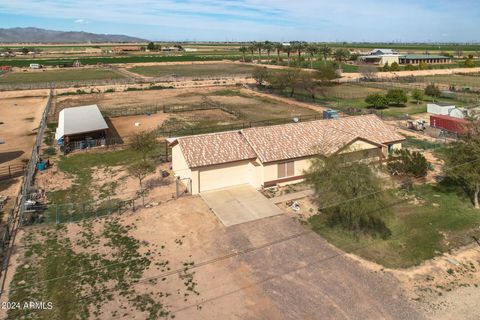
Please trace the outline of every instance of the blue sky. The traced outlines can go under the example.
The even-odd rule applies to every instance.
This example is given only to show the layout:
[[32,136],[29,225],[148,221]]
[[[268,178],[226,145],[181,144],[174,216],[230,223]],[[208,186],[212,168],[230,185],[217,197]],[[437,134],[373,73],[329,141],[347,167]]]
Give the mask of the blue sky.
[[201,41],[205,40],[220,41],[260,41],[264,40],[279,41],[295,40],[316,41],[353,41],[450,42],[480,42],[480,0],[261,0],[140,0],[134,1],[112,0],[87,0],[77,1],[55,0],[1,0],[0,5],[0,28],[31,26],[64,31],[74,30],[101,33],[125,34],[155,40]]

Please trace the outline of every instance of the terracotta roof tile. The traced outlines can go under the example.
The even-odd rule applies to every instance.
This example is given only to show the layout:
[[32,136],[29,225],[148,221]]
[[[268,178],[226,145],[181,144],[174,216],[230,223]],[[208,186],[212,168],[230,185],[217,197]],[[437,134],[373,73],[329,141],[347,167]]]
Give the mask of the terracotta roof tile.
[[224,163],[257,158],[256,154],[239,131],[232,131],[226,132],[183,137],[177,139],[181,148],[187,163],[190,168]]
[[404,137],[398,134],[375,115],[368,115],[327,120],[321,120],[272,126],[250,128],[239,131],[234,131],[178,138],[179,142],[189,167],[196,167],[258,158],[263,162],[270,162],[321,154],[328,156],[338,151],[349,143],[359,138],[378,144],[385,144],[391,142],[404,140]]
[[375,115],[369,115],[327,120],[321,120],[266,127],[260,127],[244,129],[242,133],[257,154],[259,159],[263,162],[269,162],[321,154],[328,156],[338,151],[347,144],[358,138],[364,139],[379,144],[383,144],[404,139],[404,137],[398,134]]

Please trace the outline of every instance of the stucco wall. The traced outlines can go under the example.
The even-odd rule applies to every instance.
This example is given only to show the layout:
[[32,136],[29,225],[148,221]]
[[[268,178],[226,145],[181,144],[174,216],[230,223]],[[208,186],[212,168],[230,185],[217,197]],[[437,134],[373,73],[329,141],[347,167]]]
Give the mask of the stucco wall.
[[192,191],[202,192],[243,184],[250,184],[254,179],[250,176],[256,173],[256,170],[251,171],[250,161],[239,161],[237,162],[229,163],[199,168],[198,181],[198,187]]
[[363,150],[378,149],[379,147],[377,146],[362,140],[357,140],[347,146],[340,151],[339,154],[343,154],[353,152],[357,152]]
[[392,63],[396,62],[398,65],[399,61],[399,57],[397,56],[383,56],[380,62],[380,65],[383,66],[388,62],[389,65],[391,66]]
[[191,170],[188,166],[181,150],[180,145],[176,144],[172,149],[172,169],[174,173],[176,176],[180,176],[182,178],[191,178],[192,174]]

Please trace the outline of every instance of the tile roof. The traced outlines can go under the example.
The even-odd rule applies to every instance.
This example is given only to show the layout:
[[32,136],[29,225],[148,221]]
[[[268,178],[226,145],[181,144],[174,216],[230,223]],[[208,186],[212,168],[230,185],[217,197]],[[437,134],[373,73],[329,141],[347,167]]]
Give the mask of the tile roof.
[[210,165],[250,159],[254,159],[257,157],[254,151],[239,131],[230,131],[217,133],[192,136],[182,137],[177,139],[187,163],[190,168],[205,166]]
[[404,137],[398,134],[375,115],[368,115],[326,120],[322,120],[263,127],[256,127],[235,131],[178,138],[179,142],[189,167],[195,167],[258,158],[262,163],[315,155],[320,154],[328,156],[338,151],[347,144],[357,139],[362,139],[378,144],[385,144],[391,142],[404,140]]

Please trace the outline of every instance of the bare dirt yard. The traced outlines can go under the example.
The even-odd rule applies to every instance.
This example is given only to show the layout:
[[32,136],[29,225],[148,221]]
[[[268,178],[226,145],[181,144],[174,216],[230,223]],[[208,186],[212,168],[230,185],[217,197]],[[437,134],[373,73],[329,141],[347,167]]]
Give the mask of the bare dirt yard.
[[[320,112],[323,108],[300,102],[259,93],[234,86],[217,86],[213,87],[172,89],[101,93],[62,96],[57,96],[54,103],[54,109],[49,120],[54,123],[58,117],[58,112],[64,108],[92,104],[97,104],[104,113],[109,116],[112,126],[112,130],[117,132],[120,137],[126,137],[138,131],[155,129],[167,122],[161,129],[169,131],[173,130],[209,127],[244,122],[289,118],[305,115],[310,115]],[[186,111],[162,113],[164,107],[187,108]],[[197,108],[203,108],[207,106],[207,110],[193,110]],[[139,115],[129,115],[133,111]]]
[[[304,226],[283,215],[227,228],[221,224],[200,197],[190,196],[164,202],[157,206],[106,218],[60,225],[56,228],[44,227],[24,230],[14,259],[18,266],[9,290],[9,300],[38,299],[53,300],[54,309],[36,312],[40,315],[55,319],[59,314],[78,315],[91,315],[101,319],[143,319],[163,316],[179,319],[364,319],[417,319],[421,317],[412,307],[400,289],[398,281],[390,274],[371,271],[331,246]],[[56,269],[45,274],[50,280],[35,276],[44,266],[61,262]],[[46,284],[56,294],[47,297],[40,293]],[[19,314],[16,310],[9,312],[7,319],[15,319]],[[35,243],[44,240],[37,251]],[[84,272],[91,268],[96,272]]]
[[47,101],[47,97],[16,97],[14,98],[8,98],[0,99],[0,111],[1,115],[0,124],[0,140],[4,141],[0,146],[0,165],[4,166],[19,163],[24,159],[29,159],[43,110]]

